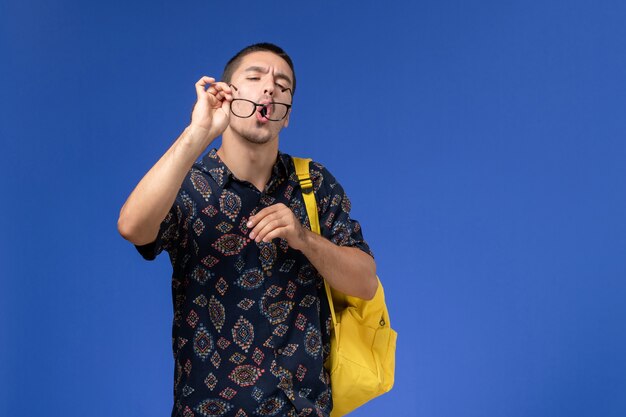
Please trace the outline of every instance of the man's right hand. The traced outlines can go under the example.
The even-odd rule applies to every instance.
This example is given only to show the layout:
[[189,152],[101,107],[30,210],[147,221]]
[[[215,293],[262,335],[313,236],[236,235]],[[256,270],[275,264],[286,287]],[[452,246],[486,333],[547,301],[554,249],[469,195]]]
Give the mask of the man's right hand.
[[204,76],[195,84],[197,95],[197,101],[192,111],[190,127],[199,127],[205,129],[209,138],[213,139],[222,134],[229,124],[230,112],[230,102],[233,100],[231,87],[227,84],[223,82],[215,82],[215,78]]
[[230,115],[230,102],[233,98],[231,88],[223,82],[215,82],[214,78],[204,76],[195,84],[198,98],[191,115],[191,123],[168,150],[146,174],[137,185],[122,208],[118,222],[118,229],[123,237],[137,245],[143,245],[154,241],[157,237],[160,225],[172,206],[183,181],[193,164],[209,144],[228,127]]

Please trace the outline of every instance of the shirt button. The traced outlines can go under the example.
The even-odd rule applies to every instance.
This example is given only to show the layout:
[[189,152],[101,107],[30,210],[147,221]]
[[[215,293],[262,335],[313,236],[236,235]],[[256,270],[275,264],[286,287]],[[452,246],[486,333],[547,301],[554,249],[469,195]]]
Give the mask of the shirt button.
[[268,271],[266,275],[269,277],[273,276],[272,275],[272,272],[270,271]]
[[282,355],[283,351],[283,349],[279,348],[276,352],[280,355]]

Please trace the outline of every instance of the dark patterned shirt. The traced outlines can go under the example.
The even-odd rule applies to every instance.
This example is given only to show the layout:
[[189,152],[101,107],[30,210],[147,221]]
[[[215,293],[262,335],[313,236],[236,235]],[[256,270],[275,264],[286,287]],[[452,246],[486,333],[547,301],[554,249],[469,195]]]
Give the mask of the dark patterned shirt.
[[[175,366],[173,416],[328,416],[332,407],[329,376],[323,365],[329,351],[330,314],[321,276],[301,252],[291,248],[284,239],[257,243],[249,238],[248,218],[268,206],[281,202],[290,207],[302,224],[311,229],[291,156],[280,152],[265,190],[261,192],[248,182],[237,180],[213,149],[193,166],[180,188],[175,203],[162,223],[155,243],[136,247],[145,259],[153,259],[164,249],[168,251],[173,268],[172,291],[174,312],[172,338]],[[349,217],[350,201],[332,175],[319,163],[311,163],[310,168],[319,211],[322,234],[337,245],[357,247],[370,254],[369,247],[363,239],[359,223]]]

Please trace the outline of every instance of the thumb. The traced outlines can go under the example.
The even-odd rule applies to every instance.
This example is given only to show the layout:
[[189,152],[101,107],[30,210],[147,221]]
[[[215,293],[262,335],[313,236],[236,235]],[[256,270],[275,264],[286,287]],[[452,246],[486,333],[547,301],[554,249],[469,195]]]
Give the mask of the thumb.
[[230,117],[231,111],[230,103],[232,103],[228,100],[224,99],[221,104],[221,109],[226,115],[226,116]]

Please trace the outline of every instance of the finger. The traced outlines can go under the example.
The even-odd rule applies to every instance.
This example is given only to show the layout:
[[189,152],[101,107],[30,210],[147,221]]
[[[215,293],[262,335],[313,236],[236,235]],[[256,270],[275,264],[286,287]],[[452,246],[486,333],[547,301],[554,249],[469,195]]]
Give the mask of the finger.
[[227,100],[222,101],[221,109],[229,118],[230,116],[230,100],[226,99]]
[[216,96],[219,100],[223,101],[228,99],[228,95],[224,92],[223,91],[219,91]]
[[196,91],[199,97],[201,95],[205,92],[205,87],[210,84],[215,82],[215,79],[211,77],[205,76],[203,76],[195,85]]
[[233,98],[231,93],[230,92],[230,88],[226,85],[227,89],[224,89],[224,85],[220,86],[216,84],[212,84],[207,91],[208,93],[213,95],[220,101],[232,101]]
[[253,227],[266,216],[277,211],[287,207],[282,203],[278,203],[264,208],[257,213],[249,217],[247,225],[248,229]]
[[196,82],[196,86],[205,86],[209,84],[215,83],[215,78],[207,76],[203,76]]
[[228,92],[223,92],[223,96],[224,100],[231,101],[233,100],[233,98],[232,94],[226,93]]
[[266,215],[261,219],[257,221],[255,226],[252,229],[250,236],[251,240],[259,236],[264,228],[269,224],[278,220],[282,217],[280,213],[271,213]]
[[232,96],[233,91],[231,87],[227,84],[223,82],[219,82],[214,84],[214,86],[218,92],[219,97],[221,100],[232,101],[233,99],[233,94]]
[[276,219],[274,214],[269,214],[260,219],[256,220],[255,225],[254,227],[250,228],[251,230],[250,235],[249,233],[250,239],[255,239],[267,224]]
[[250,217],[247,226],[252,232],[253,230],[255,237],[258,233],[266,223],[273,220],[278,217],[284,215],[281,213],[283,209],[289,209],[283,204],[277,204],[265,208],[255,215]]
[[285,238],[287,234],[288,228],[286,227],[280,227],[271,231],[264,236],[263,241],[264,242],[269,242],[277,238]]
[[250,230],[267,215],[271,213],[270,212],[269,210],[272,206],[263,209],[257,213],[255,214],[250,216],[246,225]]
[[216,89],[220,91],[222,91],[227,94],[232,94],[232,90],[230,86],[226,83],[222,82],[217,82],[213,84]]
[[277,229],[282,228],[286,228],[288,225],[284,218],[278,218],[270,221],[263,225],[263,227],[256,233],[256,237],[254,238],[256,242],[264,241],[267,234]]

